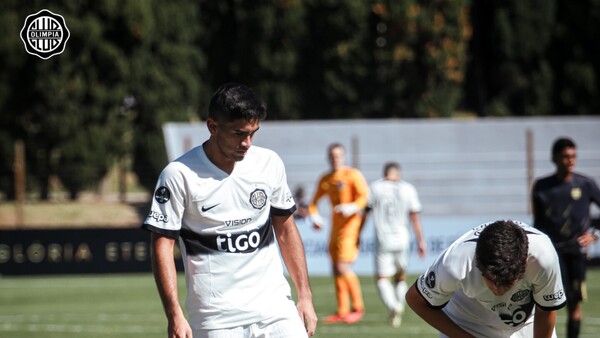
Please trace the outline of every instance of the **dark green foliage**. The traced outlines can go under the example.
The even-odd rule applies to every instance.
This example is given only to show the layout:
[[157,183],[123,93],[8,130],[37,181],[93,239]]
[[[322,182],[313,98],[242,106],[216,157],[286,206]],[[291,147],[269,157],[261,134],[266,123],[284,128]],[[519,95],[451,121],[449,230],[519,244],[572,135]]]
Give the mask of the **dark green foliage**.
[[[296,81],[300,59],[300,45],[306,34],[304,7],[301,1],[228,1],[207,1],[200,4],[200,16],[203,32],[201,46],[208,56],[208,65],[205,75],[209,80],[213,91],[221,84],[233,81],[244,83],[252,87],[269,106],[268,119],[286,119],[301,118],[301,110],[302,104],[299,93],[299,87]],[[207,113],[204,104],[200,108],[200,114],[204,119]],[[210,98],[211,92],[205,96]]]
[[[429,118],[453,116],[457,110],[475,111],[478,116],[597,114],[600,109],[599,83],[600,79],[600,3],[596,1],[538,0],[476,1],[414,0],[398,1],[384,0],[356,1],[329,0],[207,1],[180,0],[168,1],[32,1],[4,0],[0,14],[0,142],[0,192],[10,198],[13,194],[13,145],[16,140],[24,140],[27,151],[28,189],[47,199],[50,179],[57,176],[72,198],[85,189],[94,188],[115,162],[129,163],[144,187],[152,191],[158,174],[167,162],[161,125],[169,121],[195,121],[205,119],[208,100],[216,88],[227,81],[243,82],[255,89],[268,105],[270,120],[417,117]],[[45,61],[26,53],[19,34],[26,16],[45,8],[63,16],[72,34],[63,53]]]
[[204,34],[199,23],[200,19],[198,6],[195,2],[183,0],[165,3],[157,1],[152,3],[144,20],[140,20],[130,29],[137,34],[138,40],[129,58],[130,72],[125,79],[128,87],[128,96],[133,100],[132,107],[124,108],[128,129],[132,134],[122,143],[127,146],[126,153],[133,155],[133,167],[142,185],[149,190],[153,189],[160,170],[167,164],[162,128],[163,123],[171,121],[186,121],[197,119],[196,114],[198,107],[205,105],[210,96],[210,90],[207,86],[203,75],[206,65],[205,57],[202,49],[197,47]]
[[303,117],[310,119],[345,118],[354,118],[363,117],[366,112],[370,100],[366,93],[365,89],[373,87],[372,76],[370,69],[372,53],[369,43],[369,27],[370,3],[363,1],[356,1],[331,0],[327,1],[305,1],[307,38],[303,43],[300,70],[297,82],[301,85]]
[[558,115],[568,114],[573,115],[597,115],[600,111],[600,98],[598,94],[600,90],[600,43],[598,42],[600,34],[600,2],[591,0],[574,1],[556,0],[558,4],[556,18],[553,43],[549,53],[553,71],[556,79],[554,89],[552,102],[554,106],[552,113]]
[[[202,52],[196,47],[199,29],[196,3],[181,0],[159,5],[158,1],[137,2],[133,1],[70,2],[48,8],[64,17],[71,34],[64,53],[45,60],[25,54],[21,40],[14,41],[25,17],[45,7],[41,4],[17,2],[12,5],[13,11],[4,14],[7,36],[12,38],[0,42],[0,47],[12,56],[2,66],[3,87],[0,93],[0,108],[3,112],[3,126],[10,126],[7,130],[11,139],[24,139],[27,150],[27,167],[30,172],[30,187],[38,186],[42,200],[48,197],[48,182],[51,175],[57,175],[72,198],[85,189],[93,187],[101,180],[115,160],[130,155],[135,148],[148,166],[141,170],[142,182],[149,184],[143,173],[155,180],[161,167],[166,164],[161,125],[168,120],[187,120],[198,103],[202,88],[199,74],[204,65]],[[2,158],[2,168],[11,166],[12,158]],[[1,187],[11,189],[3,180]],[[131,100],[124,103],[126,97]]]
[[377,117],[448,117],[455,111],[460,100],[466,60],[466,47],[471,35],[471,29],[468,19],[469,8],[467,0],[457,1],[432,1],[381,1],[373,7],[376,34],[374,40],[378,92],[374,94],[379,98],[380,102],[375,112]]
[[471,55],[467,85],[468,97],[472,106],[480,116],[545,115],[551,111],[551,101],[554,78],[549,62],[548,52],[552,39],[554,22],[556,13],[556,2],[552,0],[512,0],[508,1],[474,1],[471,16],[474,33],[471,45]]
[[[102,24],[102,16],[111,17],[91,4],[79,3],[63,6],[57,5],[47,8],[64,16],[71,33],[67,47],[63,53],[47,60],[43,60],[25,53],[22,44],[18,50],[8,45],[10,54],[19,55],[22,61],[5,68],[9,83],[13,83],[8,100],[2,104],[1,109],[8,114],[7,125],[13,138],[25,140],[27,158],[27,168],[30,174],[30,184],[39,186],[41,198],[47,198],[50,175],[57,174],[73,198],[85,187],[90,187],[101,179],[110,164],[116,125],[116,107],[125,90],[122,80],[127,72],[127,60],[122,50],[105,36],[110,34],[110,26]],[[20,21],[40,8],[36,3],[19,2],[15,11]],[[8,29],[7,35],[15,34],[22,27],[22,23]],[[90,130],[102,131],[90,134]]]

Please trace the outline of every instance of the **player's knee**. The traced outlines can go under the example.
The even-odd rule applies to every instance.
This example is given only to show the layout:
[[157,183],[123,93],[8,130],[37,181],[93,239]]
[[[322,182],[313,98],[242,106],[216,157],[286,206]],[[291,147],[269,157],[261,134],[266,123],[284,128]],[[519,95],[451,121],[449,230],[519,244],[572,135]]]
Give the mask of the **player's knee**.
[[335,262],[333,265],[333,270],[335,275],[343,275],[349,272],[350,271],[350,267],[351,265],[345,262]]
[[405,281],[405,275],[403,271],[400,271],[396,273],[394,277],[395,278],[395,282],[398,283],[404,281]]
[[581,306],[580,307],[581,303],[579,302],[573,302],[568,306],[569,318],[572,320],[581,320],[582,315]]

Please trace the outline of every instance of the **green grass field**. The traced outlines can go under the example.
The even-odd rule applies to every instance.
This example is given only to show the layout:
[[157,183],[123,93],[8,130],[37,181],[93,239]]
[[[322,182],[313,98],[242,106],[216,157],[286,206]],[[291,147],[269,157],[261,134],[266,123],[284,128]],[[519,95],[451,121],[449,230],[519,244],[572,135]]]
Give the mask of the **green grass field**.
[[[118,338],[133,337],[166,337],[166,322],[151,274],[128,274],[122,275],[54,276],[32,277],[0,277],[0,337],[21,338],[41,337],[46,338],[81,338],[104,337]],[[372,277],[362,277],[362,283],[367,312],[363,321],[352,325],[331,325],[319,324],[316,337],[344,337],[379,338],[394,337],[421,338],[438,337],[437,332],[427,325],[408,309],[405,314],[402,326],[396,330],[385,323],[386,311],[379,299]],[[584,305],[584,319],[581,337],[594,337],[600,329],[600,269],[590,269],[588,277],[589,300]],[[320,319],[336,310],[332,282],[329,277],[311,278],[316,309]],[[565,310],[560,310],[557,327],[559,337],[564,337]],[[180,293],[184,292],[183,279],[180,275]],[[414,281],[415,275],[409,281]]]

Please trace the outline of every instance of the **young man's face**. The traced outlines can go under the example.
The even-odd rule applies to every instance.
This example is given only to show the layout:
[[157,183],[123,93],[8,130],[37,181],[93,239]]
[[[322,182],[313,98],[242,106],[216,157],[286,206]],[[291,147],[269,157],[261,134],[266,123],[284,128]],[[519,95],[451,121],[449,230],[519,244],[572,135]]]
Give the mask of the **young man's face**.
[[558,172],[564,175],[573,174],[577,158],[576,148],[571,147],[567,147],[562,150],[562,152],[557,154],[553,156],[553,161],[556,166]]
[[334,171],[339,169],[344,165],[345,157],[344,149],[341,147],[333,147],[329,152],[328,157],[330,164],[331,167]]
[[392,181],[396,182],[399,181],[401,177],[401,173],[399,169],[394,167],[390,168],[389,168],[385,176],[386,179]]
[[209,130],[216,144],[221,156],[230,161],[239,161],[243,160],[252,144],[252,140],[259,127],[259,120],[257,119],[248,120],[244,119],[238,119],[231,122],[218,122],[212,119],[208,121],[209,125]]

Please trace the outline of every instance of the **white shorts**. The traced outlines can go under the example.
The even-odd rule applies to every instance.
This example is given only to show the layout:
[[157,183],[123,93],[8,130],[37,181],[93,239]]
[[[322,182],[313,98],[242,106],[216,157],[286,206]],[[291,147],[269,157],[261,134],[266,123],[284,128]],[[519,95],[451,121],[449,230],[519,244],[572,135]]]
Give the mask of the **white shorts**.
[[193,330],[193,338],[254,338],[258,337],[265,338],[306,338],[308,337],[306,329],[299,316],[295,316],[293,317],[272,322],[260,322],[244,326],[227,329],[204,330],[200,329]]
[[398,271],[406,271],[408,260],[408,250],[387,251],[381,250],[377,250],[375,257],[376,275],[381,276],[390,277],[395,275]]

